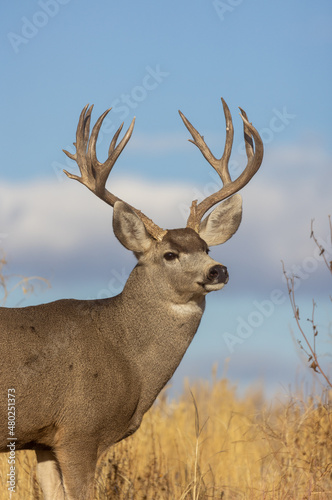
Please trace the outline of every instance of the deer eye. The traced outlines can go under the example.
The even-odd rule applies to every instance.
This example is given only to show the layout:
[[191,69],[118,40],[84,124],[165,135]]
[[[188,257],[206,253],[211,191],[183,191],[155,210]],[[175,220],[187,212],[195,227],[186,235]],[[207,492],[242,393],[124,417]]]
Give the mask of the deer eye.
[[176,253],[172,252],[166,252],[164,255],[164,259],[168,261],[170,261],[174,260],[179,257],[178,256]]

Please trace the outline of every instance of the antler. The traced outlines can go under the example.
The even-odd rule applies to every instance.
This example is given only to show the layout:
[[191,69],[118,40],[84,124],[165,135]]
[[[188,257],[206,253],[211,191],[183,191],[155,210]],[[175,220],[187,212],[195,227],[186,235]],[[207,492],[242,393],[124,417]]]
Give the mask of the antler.
[[[76,143],[74,143],[76,150],[75,155],[63,149],[66,155],[77,163],[82,177],[72,174],[64,170],[65,174],[70,178],[78,181],[84,185],[100,198],[113,207],[116,201],[122,200],[107,190],[105,186],[108,177],[116,161],[131,137],[135,121],[135,117],[132,121],[127,131],[121,141],[116,145],[118,138],[123,126],[123,122],[114,135],[110,144],[107,159],[103,164],[99,162],[96,155],[96,145],[100,129],[104,119],[109,112],[111,108],[105,111],[98,119],[93,128],[90,137],[90,123],[93,106],[86,105],[81,112],[76,133]],[[167,232],[162,229],[146,216],[141,211],[131,207],[141,219],[150,235],[160,241]]]
[[[264,149],[260,135],[251,123],[249,123],[246,113],[240,108],[242,118],[244,125],[244,135],[246,151],[248,161],[246,167],[239,177],[232,182],[228,168],[228,164],[231,153],[234,132],[231,115],[228,107],[223,98],[221,98],[225,115],[226,127],[226,138],[224,152],[220,159],[215,158],[203,138],[183,114],[179,111],[180,116],[193,138],[188,140],[197,146],[205,158],[216,171],[222,180],[223,186],[219,191],[209,196],[197,205],[197,200],[193,200],[190,210],[190,214],[186,225],[198,232],[200,222],[204,214],[213,206],[237,192],[246,185],[258,170],[262,162]],[[255,152],[253,146],[255,141]]]

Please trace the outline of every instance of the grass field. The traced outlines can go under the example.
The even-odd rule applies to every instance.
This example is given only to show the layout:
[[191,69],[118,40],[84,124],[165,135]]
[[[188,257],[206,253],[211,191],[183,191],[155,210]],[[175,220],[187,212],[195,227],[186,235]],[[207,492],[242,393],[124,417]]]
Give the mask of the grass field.
[[[165,390],[150,411],[146,414],[141,427],[134,435],[115,446],[100,461],[96,477],[96,500],[112,499],[121,500],[158,500],[249,499],[302,500],[306,499],[327,500],[332,498],[332,393],[304,397],[301,393],[265,402],[260,389],[250,391],[243,397],[238,397],[236,389],[225,379],[214,379],[212,383],[200,381],[190,388],[185,386],[182,396],[176,400],[169,400]],[[42,499],[35,477],[35,460],[33,452],[23,452],[16,453],[16,493],[12,494],[12,500]],[[0,500],[10,499],[6,485],[8,469],[7,455],[0,455]]]

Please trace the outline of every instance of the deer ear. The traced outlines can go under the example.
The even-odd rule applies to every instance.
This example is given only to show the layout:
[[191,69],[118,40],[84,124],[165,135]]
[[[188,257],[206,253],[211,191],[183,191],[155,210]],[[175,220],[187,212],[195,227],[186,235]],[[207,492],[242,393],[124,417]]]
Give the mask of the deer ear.
[[143,253],[149,249],[152,243],[152,237],[148,234],[142,221],[132,208],[122,201],[118,201],[114,203],[113,222],[113,230],[115,235],[123,246],[136,253]]
[[242,216],[242,198],[240,194],[235,194],[220,204],[200,223],[199,232],[200,237],[210,246],[222,244],[230,238],[237,230],[240,224]]

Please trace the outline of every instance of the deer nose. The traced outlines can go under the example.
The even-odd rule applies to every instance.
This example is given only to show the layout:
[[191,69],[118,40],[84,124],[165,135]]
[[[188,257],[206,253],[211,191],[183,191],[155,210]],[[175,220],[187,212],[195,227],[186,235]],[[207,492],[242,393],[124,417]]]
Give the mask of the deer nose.
[[218,283],[227,283],[229,278],[229,275],[226,267],[222,265],[216,265],[212,267],[211,267],[209,271],[207,276],[210,281],[214,281]]

